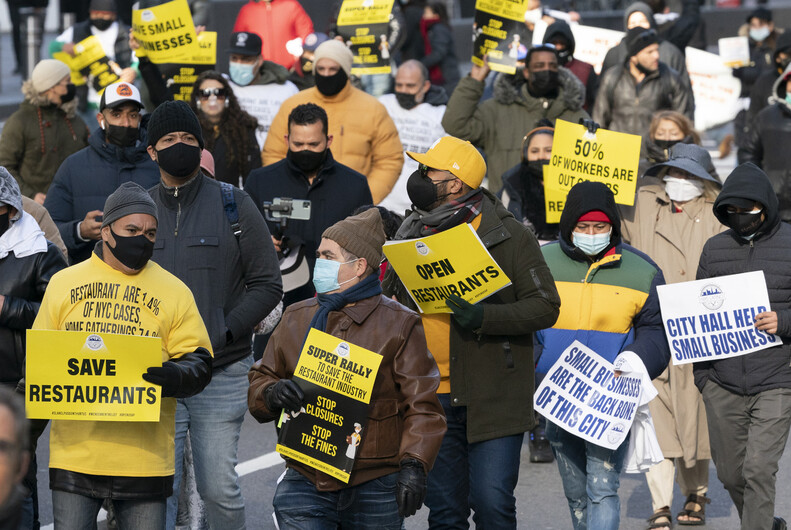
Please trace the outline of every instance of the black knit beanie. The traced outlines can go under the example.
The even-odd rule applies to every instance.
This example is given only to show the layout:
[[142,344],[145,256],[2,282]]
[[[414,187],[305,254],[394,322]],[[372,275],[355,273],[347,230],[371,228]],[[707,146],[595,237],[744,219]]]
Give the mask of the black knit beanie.
[[198,141],[200,148],[204,149],[204,141],[202,135],[202,130],[198,118],[186,102],[182,101],[166,101],[157,107],[152,114],[147,129],[149,145],[155,146],[159,139],[168,134],[174,132],[187,132],[193,134]]

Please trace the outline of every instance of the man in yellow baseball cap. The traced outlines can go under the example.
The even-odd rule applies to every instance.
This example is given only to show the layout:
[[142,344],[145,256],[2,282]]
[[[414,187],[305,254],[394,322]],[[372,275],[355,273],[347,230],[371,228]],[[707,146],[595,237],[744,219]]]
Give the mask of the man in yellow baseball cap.
[[[494,195],[480,185],[487,171],[485,161],[472,144],[451,136],[440,138],[425,154],[406,153],[421,165],[408,179],[407,191],[414,208],[397,232],[395,239],[412,239],[439,233],[467,222],[475,229],[483,245],[513,283],[483,301],[472,304],[453,294],[445,299],[453,314],[421,314],[428,347],[437,362],[440,372],[440,384],[437,393],[446,415],[448,427],[434,467],[429,473],[426,503],[430,510],[428,526],[466,527],[471,508],[476,526],[508,529],[517,527],[514,491],[517,482],[520,454],[524,433],[534,427],[533,403],[534,371],[532,333],[553,325],[559,313],[560,300],[551,275],[532,232],[513,217]],[[391,267],[382,285],[385,294],[414,309],[415,304]],[[466,461],[468,466],[458,466],[459,461]]]

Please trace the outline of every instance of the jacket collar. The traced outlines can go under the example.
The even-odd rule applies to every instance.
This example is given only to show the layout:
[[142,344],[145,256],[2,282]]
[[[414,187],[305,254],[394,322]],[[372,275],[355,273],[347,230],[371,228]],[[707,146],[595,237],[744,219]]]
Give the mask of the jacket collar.
[[[381,301],[381,294],[363,299],[351,304],[345,306],[337,311],[343,313],[350,317],[355,323],[359,325],[363,323],[373,312],[377,308]],[[316,298],[312,299],[312,304],[318,308],[318,302]]]
[[202,188],[204,181],[207,177],[199,170],[196,176],[191,179],[180,186],[172,187],[166,185],[160,179],[160,184],[158,188],[158,194],[160,199],[167,209],[178,209],[179,205],[188,206],[193,203]]
[[333,96],[326,96],[319,91],[315,86],[309,89],[313,92],[312,96],[310,98],[311,101],[316,100],[328,104],[341,102],[349,98],[353,92],[359,90],[352,86],[351,82],[349,79],[343,89],[337,94]]
[[513,215],[504,208],[498,199],[485,188],[481,188],[484,195],[481,207],[481,222],[478,228],[477,232],[483,243],[487,249],[492,247],[510,238],[511,234],[503,223],[503,219],[507,217],[513,217]]
[[[313,187],[317,185],[334,172],[336,163],[330,149],[328,149],[326,158],[322,166],[319,170],[315,179],[309,187]],[[309,182],[308,177],[286,156],[286,165],[289,175],[306,183],[307,184]]]

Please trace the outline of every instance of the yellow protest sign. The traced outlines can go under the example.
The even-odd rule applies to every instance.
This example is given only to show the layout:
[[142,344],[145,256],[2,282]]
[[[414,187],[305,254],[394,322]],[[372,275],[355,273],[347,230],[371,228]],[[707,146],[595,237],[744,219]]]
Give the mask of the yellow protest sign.
[[394,0],[344,0],[341,6],[337,22],[337,31],[351,51],[353,55],[352,73],[356,75],[390,73],[391,69],[391,57],[390,44],[388,39],[389,31],[389,22]]
[[483,66],[483,57],[488,55],[490,68],[495,71],[514,75],[520,51],[524,55],[531,43],[523,38],[530,34],[525,29],[524,18],[530,0],[477,0],[475,7],[475,16],[473,26],[473,52],[472,63],[478,66]]
[[100,41],[96,36],[92,35],[74,45],[74,56],[64,52],[55,52],[52,57],[65,63],[69,66],[73,83],[78,86],[83,85],[87,82],[88,78],[93,79],[94,88],[100,93],[108,85],[119,80],[119,76],[113,71]]
[[635,196],[641,143],[640,136],[601,129],[597,130],[595,135],[589,135],[586,127],[561,120],[556,121],[550,164],[544,167],[544,178],[546,219],[547,223],[559,223],[565,199],[570,189],[577,183],[583,181],[593,181],[605,183],[614,192],[616,204],[633,205]]
[[133,9],[132,18],[134,35],[144,53],[153,63],[178,63],[199,53],[197,36],[189,7],[186,0],[173,0],[163,4],[142,9]]
[[283,411],[278,426],[280,428],[276,450],[284,456],[302,462],[344,482],[348,482],[357,447],[365,436],[368,407],[382,357],[377,353],[348,342],[316,329],[310,329],[294,371],[293,379],[304,392],[304,406],[298,411]]
[[26,408],[28,417],[42,419],[65,419],[72,420],[152,422],[159,421],[161,400],[161,387],[144,381],[142,375],[149,367],[162,365],[161,338],[48,330],[28,330],[26,358]]
[[165,78],[166,84],[169,86],[175,100],[190,101],[194,85],[199,75],[205,71],[214,69],[216,61],[217,45],[217,32],[203,31],[197,35],[198,51],[194,55],[177,64],[162,64],[158,67]]
[[451,294],[459,296],[471,303],[476,303],[512,283],[484,246],[474,229],[467,222],[450,229],[424,238],[387,242],[382,250],[422,313],[452,313],[444,300]]
[[344,0],[338,15],[337,22],[337,26],[361,25],[370,24],[389,23],[391,13],[394,0]]

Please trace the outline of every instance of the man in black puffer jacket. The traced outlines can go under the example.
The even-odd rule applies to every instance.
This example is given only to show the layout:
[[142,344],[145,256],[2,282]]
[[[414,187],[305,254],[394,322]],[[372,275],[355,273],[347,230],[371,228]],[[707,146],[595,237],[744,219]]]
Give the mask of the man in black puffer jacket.
[[771,310],[755,316],[755,328],[779,336],[784,344],[733,358],[694,364],[695,383],[702,393],[707,412],[712,454],[719,478],[727,489],[740,515],[742,530],[786,529],[785,521],[774,517],[776,471],[787,441],[791,420],[791,302],[789,298],[791,287],[791,226],[780,221],[777,197],[766,174],[753,164],[747,162],[737,167],[727,179],[714,205],[715,217],[732,229],[708,239],[701,256],[696,278],[701,279],[761,270],[765,275]]

